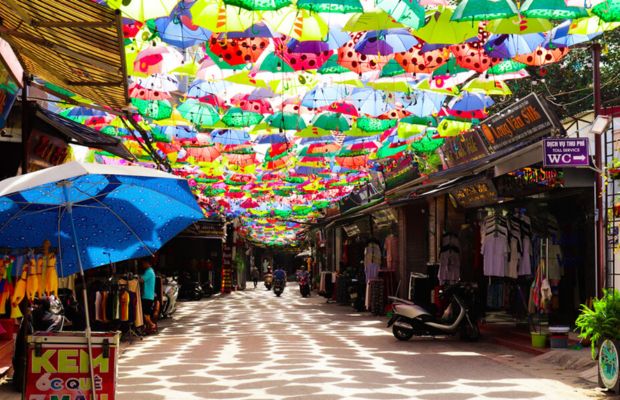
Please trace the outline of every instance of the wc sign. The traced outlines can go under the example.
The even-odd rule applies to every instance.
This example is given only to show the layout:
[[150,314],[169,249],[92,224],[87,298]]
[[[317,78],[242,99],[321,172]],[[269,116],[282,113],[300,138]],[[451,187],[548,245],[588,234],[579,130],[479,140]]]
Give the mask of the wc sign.
[[590,165],[589,154],[589,144],[587,138],[550,138],[544,140],[544,167],[586,167]]

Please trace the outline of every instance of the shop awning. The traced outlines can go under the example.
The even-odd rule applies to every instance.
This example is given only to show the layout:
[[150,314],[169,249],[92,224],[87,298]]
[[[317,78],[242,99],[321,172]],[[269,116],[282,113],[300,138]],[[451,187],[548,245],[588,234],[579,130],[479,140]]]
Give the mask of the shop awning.
[[128,104],[128,94],[121,19],[120,15],[113,10],[89,0],[5,0],[0,2],[0,36],[8,42],[16,53],[26,72],[59,86],[103,106],[121,109]]
[[86,126],[63,117],[45,109],[36,106],[36,108],[34,126],[45,133],[62,138],[69,143],[93,148],[100,149],[125,159],[134,161],[134,157],[119,139],[106,135]]

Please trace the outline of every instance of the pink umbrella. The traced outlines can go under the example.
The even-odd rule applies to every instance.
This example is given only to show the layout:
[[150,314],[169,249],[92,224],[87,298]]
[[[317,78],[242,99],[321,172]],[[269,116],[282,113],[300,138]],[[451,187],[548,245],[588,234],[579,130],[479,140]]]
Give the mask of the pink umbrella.
[[164,91],[147,89],[143,87],[136,83],[134,83],[128,88],[129,97],[139,99],[152,101],[159,100],[166,100],[172,97],[168,92]]
[[335,102],[330,105],[319,109],[322,111],[327,111],[349,115],[357,117],[359,116],[357,109],[353,104],[345,102]]
[[240,108],[246,111],[255,112],[261,114],[273,113],[273,109],[271,105],[266,99],[261,99],[249,100],[249,94],[238,94],[233,96],[231,100],[231,104]]
[[160,73],[166,74],[170,72],[181,65],[183,61],[183,57],[181,53],[172,46],[152,46],[139,52],[134,62],[134,72],[138,72],[146,75],[150,75]]

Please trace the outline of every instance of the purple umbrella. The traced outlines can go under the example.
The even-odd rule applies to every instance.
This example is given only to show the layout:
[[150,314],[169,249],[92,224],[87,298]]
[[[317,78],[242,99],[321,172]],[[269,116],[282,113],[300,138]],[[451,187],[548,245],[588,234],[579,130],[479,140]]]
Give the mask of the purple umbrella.
[[519,55],[533,53],[539,46],[543,44],[545,40],[545,36],[540,33],[533,33],[531,34],[518,35],[514,34],[510,35],[506,34],[496,35],[491,36],[485,45],[485,50],[489,56],[505,59],[510,59]]
[[492,98],[484,94],[478,93],[473,93],[465,92],[462,96],[458,98],[454,98],[448,105],[452,110],[459,111],[469,111],[482,110],[491,106],[495,103]]
[[368,31],[355,47],[355,50],[360,53],[368,55],[374,55],[381,54],[385,55],[400,52],[406,52],[419,43],[417,39],[406,29],[391,29],[387,30]]

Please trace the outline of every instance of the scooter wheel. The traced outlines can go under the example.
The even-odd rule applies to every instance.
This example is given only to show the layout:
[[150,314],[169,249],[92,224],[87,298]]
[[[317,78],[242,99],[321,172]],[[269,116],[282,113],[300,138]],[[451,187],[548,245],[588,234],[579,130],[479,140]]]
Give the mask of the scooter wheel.
[[473,326],[468,323],[464,323],[461,328],[460,337],[461,340],[466,341],[474,342],[479,340],[480,336],[480,331],[477,323],[474,323]]
[[395,325],[394,325],[392,329],[394,337],[399,340],[402,341],[408,341],[413,336],[413,332],[410,330],[404,329]]

